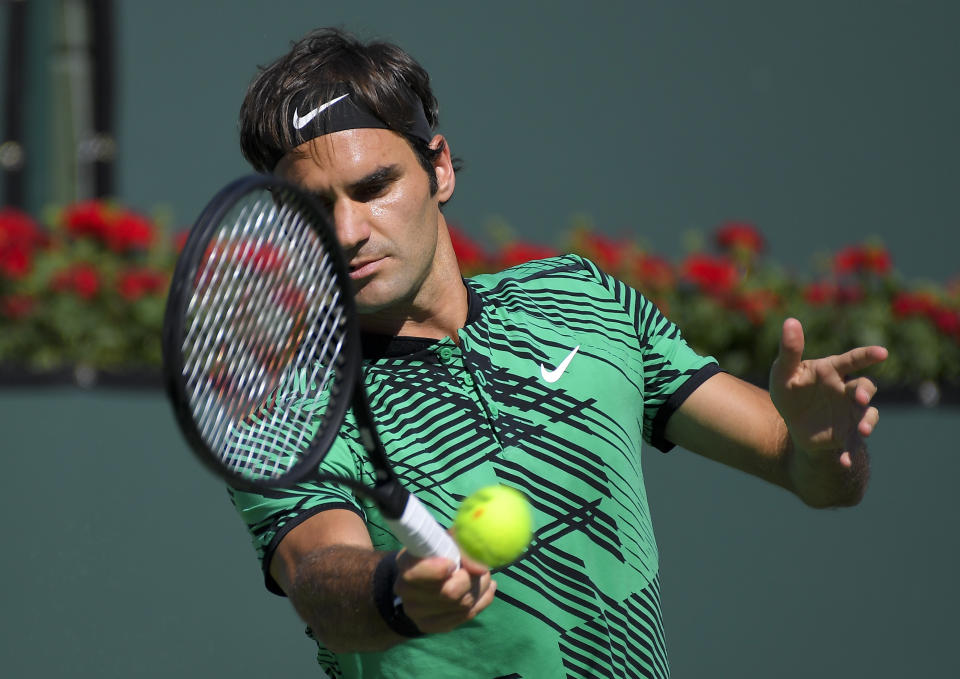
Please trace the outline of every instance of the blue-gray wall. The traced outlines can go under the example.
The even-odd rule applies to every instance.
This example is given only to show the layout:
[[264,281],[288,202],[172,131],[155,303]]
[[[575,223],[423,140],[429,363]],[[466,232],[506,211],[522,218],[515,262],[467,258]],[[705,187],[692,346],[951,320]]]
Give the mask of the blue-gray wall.
[[[235,113],[256,64],[267,62],[313,25],[335,24],[402,43],[430,69],[441,102],[442,129],[468,165],[447,213],[479,237],[498,215],[525,237],[552,243],[574,213],[589,212],[603,232],[633,235],[661,251],[680,254],[687,229],[707,229],[727,218],[752,219],[769,235],[773,257],[805,269],[816,254],[875,234],[885,241],[904,275],[942,280],[957,272],[960,42],[956,38],[960,4],[944,1],[810,2],[402,3],[331,3],[274,0],[119,2],[119,198],[146,211],[166,204],[181,224],[189,223],[218,186],[246,170],[236,147]],[[223,491],[189,456],[160,394],[68,390],[0,390],[0,454],[7,463],[0,485],[6,528],[0,591],[0,658],[9,677],[312,676],[312,649],[285,603],[265,593],[246,536]],[[861,508],[814,513],[778,491],[684,453],[647,456],[648,489],[662,554],[665,613],[675,677],[944,676],[954,664],[957,537],[952,499],[958,468],[955,439],[956,411],[886,408],[874,444],[874,486]],[[46,94],[30,92],[30,111],[42,121]],[[35,172],[34,203],[44,203],[43,172]]]
[[246,169],[237,149],[236,114],[255,67],[284,52],[289,42],[317,25],[339,24],[364,35],[390,38],[409,49],[431,72],[441,104],[441,128],[468,164],[447,213],[471,232],[484,237],[490,218],[501,216],[521,235],[553,243],[575,213],[589,213],[605,233],[634,235],[659,251],[682,254],[686,230],[707,230],[730,217],[755,221],[769,237],[774,258],[807,269],[817,254],[875,235],[893,250],[896,264],[907,277],[943,279],[960,271],[955,258],[960,242],[960,135],[960,39],[960,4],[949,0],[773,3],[757,0],[662,2],[536,2],[430,3],[397,2],[331,3],[297,0],[118,2],[120,37],[121,197],[144,208],[167,202],[181,223],[190,223],[216,188]]

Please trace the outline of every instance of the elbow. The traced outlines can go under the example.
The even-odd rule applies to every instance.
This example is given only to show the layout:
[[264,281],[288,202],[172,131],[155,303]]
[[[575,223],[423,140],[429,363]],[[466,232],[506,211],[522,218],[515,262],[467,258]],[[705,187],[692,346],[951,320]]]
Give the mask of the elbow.
[[[369,571],[355,560],[340,561],[330,558],[329,550],[321,550],[307,556],[298,564],[287,594],[297,613],[310,630],[310,635],[325,648],[335,654],[384,651],[397,643],[400,639],[385,629],[373,607],[372,593],[368,601],[366,592],[373,590],[367,585],[368,577],[363,574],[350,585],[351,576]],[[369,550],[348,548],[354,556],[358,555],[373,561],[378,555]]]
[[289,598],[301,620],[306,624],[308,636],[320,643],[323,647],[336,654],[355,652],[361,649],[352,648],[345,637],[338,633],[337,626],[330,623],[330,616],[324,615],[323,611],[313,602],[297,596],[292,591]]

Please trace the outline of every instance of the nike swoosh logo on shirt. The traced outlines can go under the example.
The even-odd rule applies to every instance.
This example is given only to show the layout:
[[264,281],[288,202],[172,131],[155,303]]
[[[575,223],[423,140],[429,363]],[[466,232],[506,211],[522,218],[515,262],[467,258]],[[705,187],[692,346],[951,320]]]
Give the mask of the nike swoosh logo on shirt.
[[544,380],[549,383],[554,383],[562,376],[579,349],[579,344],[570,351],[570,352],[563,360],[555,370],[548,371],[544,365],[540,364],[541,375]]
[[310,111],[305,115],[301,117],[298,114],[298,110],[295,109],[293,117],[293,125],[297,130],[301,129],[317,116],[320,113],[341,100],[349,96],[349,92],[325,103]]

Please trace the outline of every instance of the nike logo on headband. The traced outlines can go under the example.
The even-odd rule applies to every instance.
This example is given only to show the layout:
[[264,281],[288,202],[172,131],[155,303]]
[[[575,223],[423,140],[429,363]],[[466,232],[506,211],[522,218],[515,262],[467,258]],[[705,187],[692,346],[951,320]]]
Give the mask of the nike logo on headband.
[[340,96],[325,103],[310,111],[305,115],[301,117],[298,114],[298,110],[295,109],[292,122],[294,128],[299,130],[308,124],[319,114],[331,106],[343,99],[349,96],[349,92]]

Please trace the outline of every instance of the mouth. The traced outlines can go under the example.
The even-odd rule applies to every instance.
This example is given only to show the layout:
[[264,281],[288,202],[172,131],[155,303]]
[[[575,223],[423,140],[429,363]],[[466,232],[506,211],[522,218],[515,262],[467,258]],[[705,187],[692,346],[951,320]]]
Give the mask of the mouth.
[[349,275],[352,280],[359,280],[373,275],[385,258],[381,257],[380,258],[359,260],[353,261],[348,264],[348,269]]

